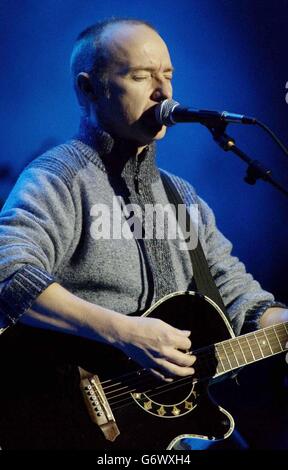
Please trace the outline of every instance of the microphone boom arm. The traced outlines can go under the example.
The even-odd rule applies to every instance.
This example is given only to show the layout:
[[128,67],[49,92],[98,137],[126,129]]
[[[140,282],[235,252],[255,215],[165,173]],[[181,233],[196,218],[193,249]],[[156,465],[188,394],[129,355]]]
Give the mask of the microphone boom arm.
[[222,123],[218,125],[213,127],[206,125],[206,126],[211,133],[213,138],[224,151],[231,151],[236,155],[248,165],[247,172],[244,181],[251,185],[254,185],[258,179],[261,179],[268,182],[288,197],[288,191],[277,181],[272,177],[272,171],[266,168],[257,160],[253,160],[245,153],[235,144],[235,140],[226,133],[226,128],[228,123]]

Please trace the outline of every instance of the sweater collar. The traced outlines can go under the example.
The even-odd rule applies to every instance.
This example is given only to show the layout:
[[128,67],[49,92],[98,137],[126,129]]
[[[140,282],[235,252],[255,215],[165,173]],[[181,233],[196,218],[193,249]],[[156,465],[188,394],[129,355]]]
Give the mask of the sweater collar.
[[151,183],[155,181],[159,178],[159,171],[156,162],[156,146],[154,142],[144,148],[140,154],[136,156],[134,149],[129,142],[119,139],[115,139],[108,133],[99,127],[93,127],[87,123],[87,120],[83,119],[80,123],[79,131],[75,138],[85,145],[86,149],[85,153],[88,158],[96,163],[97,159],[101,168],[111,176],[121,176],[129,180],[134,178],[136,174],[145,183]]

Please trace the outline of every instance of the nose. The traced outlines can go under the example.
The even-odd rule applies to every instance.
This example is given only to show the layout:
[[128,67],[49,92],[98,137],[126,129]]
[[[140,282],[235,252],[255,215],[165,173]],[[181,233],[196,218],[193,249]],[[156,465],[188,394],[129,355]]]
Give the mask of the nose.
[[166,99],[171,99],[172,97],[172,89],[171,82],[166,80],[157,80],[157,82],[155,83],[151,98],[153,101],[160,102]]

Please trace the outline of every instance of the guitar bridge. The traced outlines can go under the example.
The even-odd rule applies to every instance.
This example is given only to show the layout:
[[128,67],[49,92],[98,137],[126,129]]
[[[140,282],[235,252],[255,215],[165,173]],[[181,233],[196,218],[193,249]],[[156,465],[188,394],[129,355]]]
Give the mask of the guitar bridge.
[[120,432],[107,399],[104,392],[98,376],[91,373],[79,367],[78,367],[80,374],[80,388],[89,414],[93,422],[99,426],[106,439],[113,442],[120,433]]

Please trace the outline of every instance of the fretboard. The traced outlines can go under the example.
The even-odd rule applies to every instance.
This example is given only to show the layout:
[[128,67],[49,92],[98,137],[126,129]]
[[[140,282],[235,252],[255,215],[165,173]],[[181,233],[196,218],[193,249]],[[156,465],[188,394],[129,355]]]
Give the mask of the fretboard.
[[198,365],[199,378],[212,377],[216,377],[223,374],[244,366],[277,354],[288,350],[286,346],[288,339],[288,322],[271,326],[240,336],[217,343],[213,346],[210,346],[199,351],[199,354],[196,353]]

